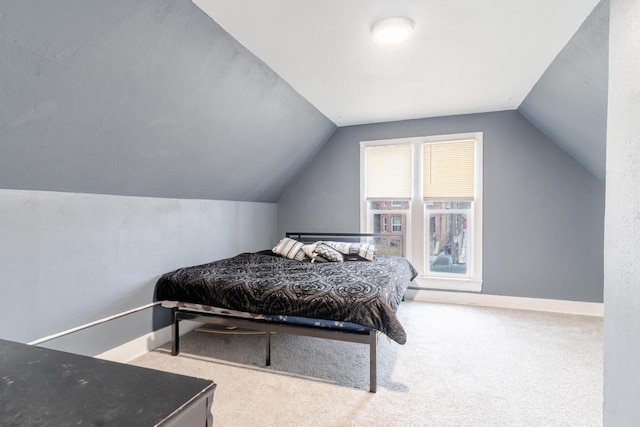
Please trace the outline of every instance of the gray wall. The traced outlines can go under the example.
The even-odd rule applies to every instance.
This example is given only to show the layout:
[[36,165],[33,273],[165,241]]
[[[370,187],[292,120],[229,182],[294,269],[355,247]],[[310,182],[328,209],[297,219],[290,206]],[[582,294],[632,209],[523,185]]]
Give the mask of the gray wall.
[[[0,337],[26,342],[152,302],[154,280],[166,271],[248,251],[271,247],[276,239],[276,204],[225,202],[220,200],[275,202],[295,175],[310,161],[336,126],[257,58],[188,0],[64,0],[53,2],[28,0],[0,2],[0,262],[3,278],[0,289],[6,307],[0,315]],[[168,324],[162,310],[150,309],[46,343],[52,347],[94,355]],[[24,309],[39,315],[24,318]],[[118,196],[150,196],[159,198],[122,197]],[[31,190],[55,190],[63,193]]]
[[640,188],[639,184],[640,162],[640,52],[637,45],[640,38],[640,2],[633,0],[611,0],[608,134],[607,132],[607,165],[604,263],[605,267],[604,366],[604,426],[609,427],[630,427],[638,425],[640,418],[640,334],[640,264],[638,260],[640,252]]
[[289,181],[309,161],[336,126],[189,0],[61,0],[57,1],[23,0],[0,2],[0,188],[48,190],[142,196],[276,202]]
[[518,109],[524,116],[581,163],[603,182],[605,177],[605,146],[607,122],[608,50],[609,14],[609,0],[603,0],[593,11],[580,28],[548,68],[522,103]]
[[359,141],[480,131],[484,132],[484,192],[483,293],[489,294],[596,302],[601,302],[603,297],[603,248],[604,184],[536,128],[516,111],[501,112],[374,124],[339,128],[323,147],[314,160],[287,189],[278,203],[278,235],[288,231],[336,231],[351,232],[359,230]]
[[[276,204],[270,203],[171,199],[15,190],[0,190],[0,269],[2,276],[0,287],[4,308],[0,312],[0,338],[28,342],[149,304],[153,301],[154,285],[161,274],[183,266],[199,264],[249,251],[271,248],[276,239]],[[53,347],[90,355],[98,354],[157,329],[168,324],[168,317],[159,310],[149,309],[46,344]]]

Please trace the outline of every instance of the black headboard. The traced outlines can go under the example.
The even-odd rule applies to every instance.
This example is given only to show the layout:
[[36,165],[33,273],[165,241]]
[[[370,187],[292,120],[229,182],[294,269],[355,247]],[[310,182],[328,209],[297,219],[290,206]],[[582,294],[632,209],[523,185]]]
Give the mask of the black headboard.
[[384,255],[391,255],[402,256],[406,253],[405,246],[404,236],[400,234],[386,233],[352,233],[300,232],[287,232],[285,236],[305,243],[310,243],[318,241],[361,242],[362,243],[374,243],[376,246],[377,254]]

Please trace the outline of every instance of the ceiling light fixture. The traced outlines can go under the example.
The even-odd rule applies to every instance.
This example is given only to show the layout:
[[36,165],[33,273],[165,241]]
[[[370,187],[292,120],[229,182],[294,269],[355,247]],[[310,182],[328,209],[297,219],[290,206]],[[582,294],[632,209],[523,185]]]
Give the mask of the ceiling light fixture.
[[372,25],[371,30],[373,40],[378,43],[387,44],[392,44],[402,42],[410,36],[414,28],[414,23],[411,19],[404,17],[389,17],[378,21]]

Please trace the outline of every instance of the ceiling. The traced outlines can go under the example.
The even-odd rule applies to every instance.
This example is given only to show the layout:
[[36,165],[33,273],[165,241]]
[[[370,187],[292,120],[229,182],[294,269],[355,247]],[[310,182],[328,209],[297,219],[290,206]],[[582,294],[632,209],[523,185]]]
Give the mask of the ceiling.
[[[264,62],[329,119],[339,126],[417,118],[516,109],[597,4],[599,0],[486,0],[462,0],[451,2],[436,0],[324,0],[320,1],[300,0],[193,0],[196,4],[233,37]],[[415,32],[406,44],[393,46],[373,44],[369,27],[380,18],[399,15],[409,17],[415,21]]]

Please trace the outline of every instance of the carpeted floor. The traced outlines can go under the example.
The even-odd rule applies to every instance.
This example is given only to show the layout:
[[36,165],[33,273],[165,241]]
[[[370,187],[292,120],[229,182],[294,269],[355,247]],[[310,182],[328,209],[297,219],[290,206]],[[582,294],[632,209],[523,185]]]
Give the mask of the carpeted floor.
[[398,314],[407,331],[408,341],[403,347],[381,336],[378,348],[378,393],[368,393],[368,347],[364,345],[279,334],[272,337],[272,366],[264,367],[264,338],[259,335],[227,335],[193,332],[182,338],[180,356],[171,357],[168,344],[130,362],[135,365],[215,380],[217,384],[213,405],[214,424],[218,426],[491,426],[602,426],[602,318],[468,306],[463,306],[407,301],[401,305]]

